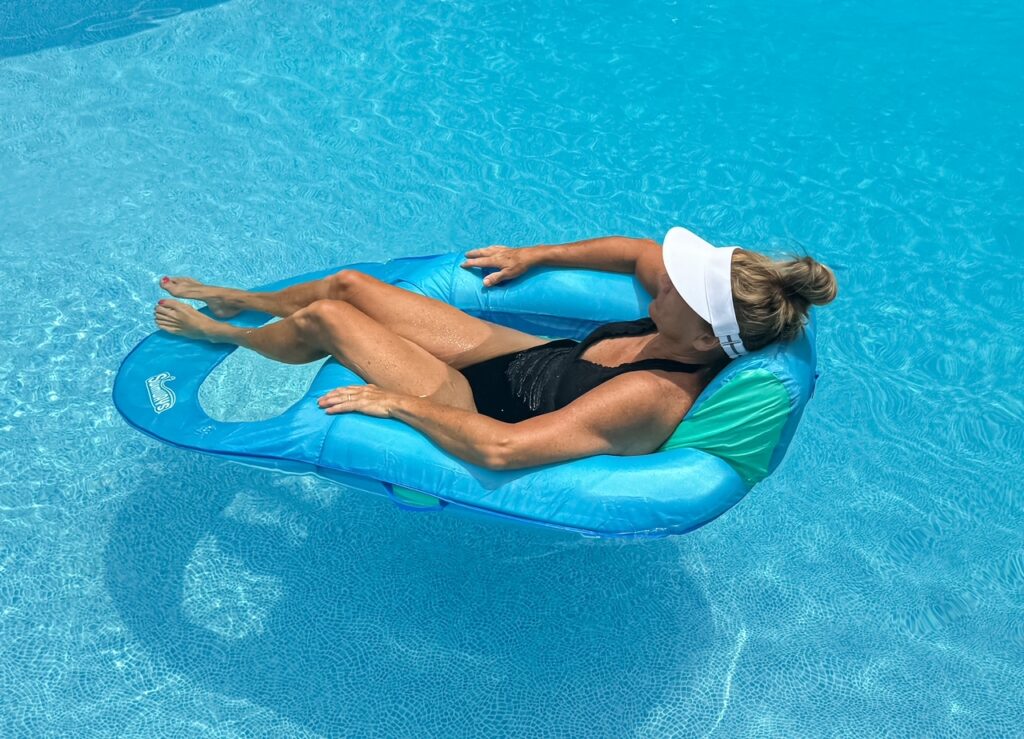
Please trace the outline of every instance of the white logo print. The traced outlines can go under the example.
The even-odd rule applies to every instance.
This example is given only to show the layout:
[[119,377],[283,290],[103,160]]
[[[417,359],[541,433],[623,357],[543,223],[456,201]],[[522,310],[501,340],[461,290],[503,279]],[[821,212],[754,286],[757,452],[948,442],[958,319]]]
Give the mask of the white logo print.
[[155,412],[159,414],[173,407],[176,400],[174,392],[165,384],[176,378],[166,372],[162,372],[158,374],[148,378],[145,382],[151,404]]

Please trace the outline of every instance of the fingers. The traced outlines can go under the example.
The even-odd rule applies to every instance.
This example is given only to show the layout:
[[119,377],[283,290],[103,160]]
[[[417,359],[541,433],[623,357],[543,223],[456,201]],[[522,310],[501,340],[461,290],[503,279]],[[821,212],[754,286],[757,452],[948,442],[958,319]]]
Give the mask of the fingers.
[[465,257],[472,258],[492,255],[504,249],[509,248],[502,245],[492,245],[490,246],[471,250],[465,253]]
[[461,266],[466,269],[477,268],[493,268],[499,271],[486,275],[483,279],[483,285],[489,287],[495,285],[514,276],[512,268],[506,264],[498,263],[506,261],[496,257],[490,258],[483,258],[467,259]]
[[490,287],[512,277],[511,270],[506,268],[488,275],[483,278],[483,285]]
[[334,396],[330,398],[321,398],[318,402],[318,404],[327,414],[352,412],[358,410],[359,406],[359,399],[351,396],[340,395],[342,396]]
[[460,265],[465,268],[488,267],[493,267],[498,266],[496,257],[477,256],[479,257],[468,258]]
[[356,385],[340,387],[330,391],[318,399],[317,404],[329,413],[338,413],[351,412],[360,410],[373,401],[374,396],[379,395],[379,388],[371,383],[366,385]]
[[347,386],[337,388],[326,393],[318,399],[318,405],[324,406],[336,402],[346,400],[354,396],[359,386]]
[[465,252],[466,259],[461,266],[465,268],[476,267],[480,267],[499,266],[496,260],[511,251],[509,247],[501,245],[494,245]]

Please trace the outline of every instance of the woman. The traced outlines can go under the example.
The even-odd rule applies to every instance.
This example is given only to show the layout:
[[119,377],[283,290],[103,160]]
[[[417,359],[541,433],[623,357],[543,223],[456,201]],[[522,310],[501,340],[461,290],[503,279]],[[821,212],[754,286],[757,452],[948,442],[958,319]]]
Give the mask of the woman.
[[606,237],[560,245],[513,248],[494,246],[467,252],[463,268],[497,268],[483,280],[489,288],[543,264],[633,273],[653,297],[647,318],[601,325],[583,340],[548,340],[468,315],[451,306],[351,270],[268,294],[208,286],[189,278],[162,278],[162,287],[173,296],[204,301],[218,318],[229,318],[245,309],[279,315],[283,320],[255,329],[245,329],[207,317],[183,302],[164,299],[154,309],[158,327],[187,337],[242,346],[284,363],[306,363],[331,355],[370,384],[337,388],[317,401],[326,413],[356,412],[400,420],[420,430],[447,451],[470,462],[493,469],[514,469],[599,454],[635,455],[653,452],[670,436],[702,390],[731,359],[800,333],[809,305],[830,303],[838,290],[831,270],[809,257],[778,261],[738,247],[717,248],[678,226],[667,233],[663,247],[646,238]]

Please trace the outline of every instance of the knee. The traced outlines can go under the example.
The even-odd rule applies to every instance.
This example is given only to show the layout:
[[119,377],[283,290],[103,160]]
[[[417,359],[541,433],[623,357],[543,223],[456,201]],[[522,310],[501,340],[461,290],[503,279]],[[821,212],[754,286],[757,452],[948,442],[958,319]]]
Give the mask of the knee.
[[319,333],[330,324],[347,308],[347,304],[341,301],[333,299],[321,299],[312,302],[294,314],[295,323],[298,329],[305,334]]
[[336,300],[348,300],[354,292],[370,284],[375,279],[370,276],[357,270],[345,269],[333,274],[326,278],[328,282],[330,296]]

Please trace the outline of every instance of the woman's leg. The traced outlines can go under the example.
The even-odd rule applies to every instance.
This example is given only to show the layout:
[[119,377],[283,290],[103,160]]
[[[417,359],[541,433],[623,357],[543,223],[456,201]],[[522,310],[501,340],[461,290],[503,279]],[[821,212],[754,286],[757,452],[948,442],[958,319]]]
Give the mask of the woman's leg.
[[280,321],[256,329],[246,329],[212,319],[179,301],[165,300],[156,306],[156,322],[159,327],[173,333],[217,343],[231,343],[250,349],[278,361],[297,364],[314,361],[330,354],[366,381],[386,389],[413,395],[429,397],[439,403],[475,411],[472,393],[466,377],[413,342],[396,334],[349,303],[327,299],[315,301]]
[[162,286],[176,296],[206,301],[216,316],[229,317],[243,310],[257,310],[280,316],[289,316],[318,300],[345,301],[400,336],[419,345],[429,353],[458,369],[493,357],[543,344],[545,340],[530,334],[471,316],[448,304],[384,282],[364,273],[352,270],[344,270],[325,278],[293,286],[277,292],[263,293],[203,285],[189,278],[171,278]]
[[272,292],[257,292],[225,287],[210,286],[188,277],[163,277],[160,286],[176,297],[206,301],[213,314],[222,318],[230,318],[244,310],[254,310],[280,317],[285,317],[319,299],[335,298],[329,278],[305,282]]

